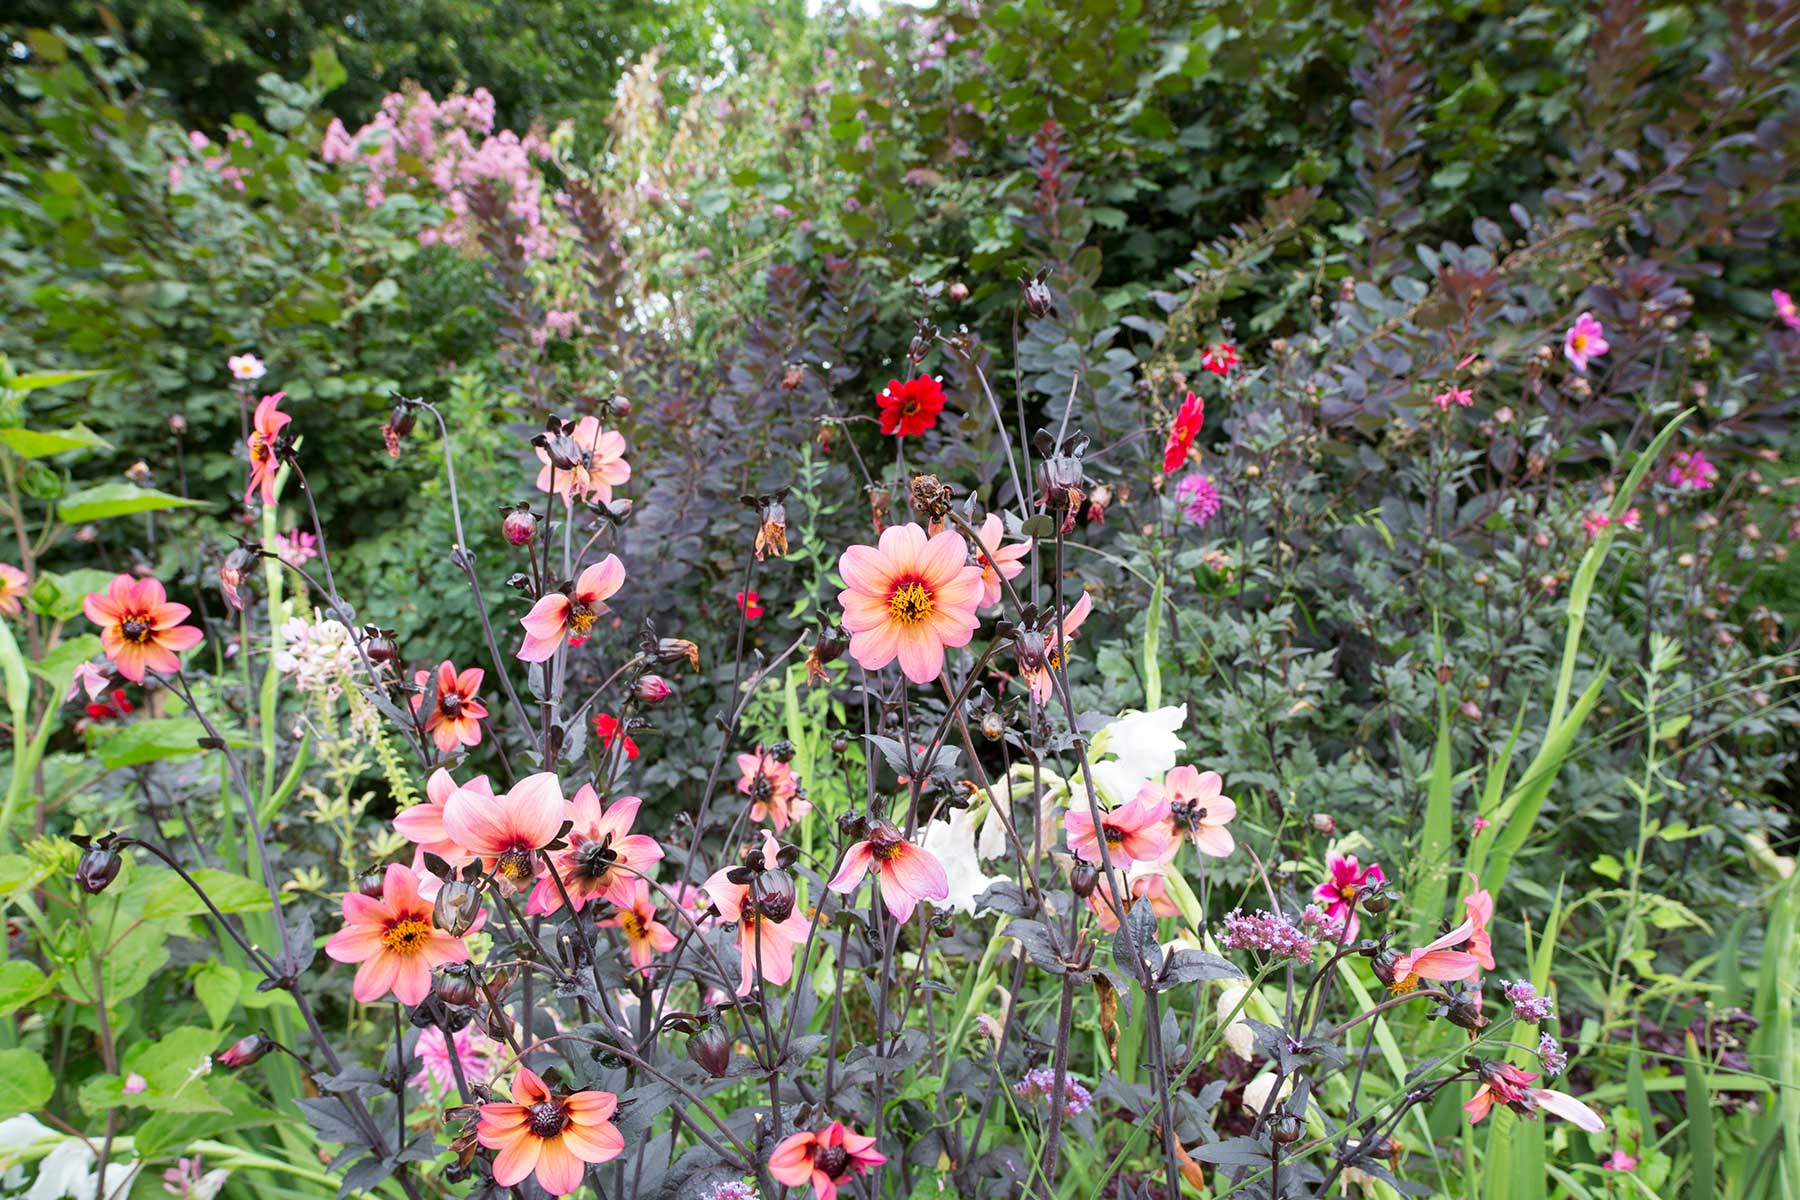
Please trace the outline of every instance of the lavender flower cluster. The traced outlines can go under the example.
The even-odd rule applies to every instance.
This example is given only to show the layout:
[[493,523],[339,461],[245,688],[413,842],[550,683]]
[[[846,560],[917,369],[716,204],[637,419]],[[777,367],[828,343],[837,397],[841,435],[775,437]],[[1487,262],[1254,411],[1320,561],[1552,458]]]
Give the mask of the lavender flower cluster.
[[1526,981],[1516,981],[1502,980],[1503,995],[1512,1006],[1515,1016],[1522,1020],[1535,1023],[1548,1019],[1553,1013],[1553,1002],[1547,997],[1539,995],[1533,985]]
[[[1028,1101],[1046,1098],[1053,1093],[1055,1085],[1055,1073],[1052,1067],[1044,1066],[1029,1070],[1014,1086],[1015,1095]],[[1073,1116],[1085,1111],[1092,1106],[1092,1096],[1088,1089],[1073,1078],[1065,1076],[1063,1090],[1063,1110],[1066,1116]]]
[[1247,914],[1240,910],[1232,910],[1223,920],[1223,944],[1232,949],[1259,951],[1278,958],[1290,958],[1300,962],[1310,959],[1314,944],[1309,934],[1280,913],[1262,910]]

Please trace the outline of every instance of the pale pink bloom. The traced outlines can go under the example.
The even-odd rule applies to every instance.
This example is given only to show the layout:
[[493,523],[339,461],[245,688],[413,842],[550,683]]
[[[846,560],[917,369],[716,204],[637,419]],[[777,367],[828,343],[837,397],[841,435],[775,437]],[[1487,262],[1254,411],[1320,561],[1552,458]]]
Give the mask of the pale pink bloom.
[[876,1141],[873,1137],[857,1134],[836,1120],[821,1130],[798,1132],[782,1140],[769,1157],[769,1172],[776,1182],[795,1188],[812,1185],[815,1200],[837,1200],[838,1188],[888,1160],[874,1148]]
[[827,885],[831,890],[844,894],[854,893],[871,868],[876,873],[878,886],[884,905],[901,922],[909,921],[919,900],[943,901],[948,895],[948,881],[943,867],[932,854],[907,840],[897,826],[884,818],[871,821],[868,837],[850,847],[839,870]]
[[297,530],[277,535],[274,548],[282,561],[294,566],[300,566],[318,556],[318,539],[313,533]]
[[[642,803],[640,798],[626,795],[603,807],[595,788],[584,784],[576,793],[566,815],[572,821],[565,848],[555,852],[554,864],[576,912],[592,901],[604,899],[616,905],[627,906],[634,902],[634,885],[651,865],[661,860],[665,853],[655,837],[631,832]],[[548,914],[563,907],[562,892],[547,871],[538,878],[527,904],[527,914]]]
[[1443,391],[1432,397],[1432,402],[1444,412],[1453,404],[1463,407],[1468,407],[1472,405],[1472,389],[1458,389],[1453,386],[1449,386]]
[[[727,865],[714,872],[702,885],[701,890],[718,910],[723,920],[734,924],[739,920],[744,903],[750,892],[750,884],[733,882],[729,877],[734,867]],[[764,864],[773,864],[778,860],[780,845],[768,830],[762,830],[760,850]]]
[[1605,339],[1603,325],[1588,312],[1583,311],[1565,335],[1564,354],[1579,373],[1585,373],[1591,359],[1607,354],[1611,347]]
[[1463,1107],[1473,1125],[1485,1118],[1497,1102],[1528,1118],[1541,1111],[1560,1117],[1591,1133],[1604,1132],[1604,1121],[1585,1103],[1563,1092],[1530,1086],[1537,1078],[1536,1074],[1506,1064],[1485,1063],[1481,1072],[1482,1084]]
[[947,530],[930,538],[918,524],[909,523],[884,529],[877,547],[856,544],[843,551],[838,568],[847,586],[837,596],[844,609],[844,627],[851,632],[850,654],[867,670],[879,670],[898,658],[904,675],[914,683],[929,683],[942,673],[945,649],[967,645],[979,623],[976,613],[983,593],[981,568],[968,562],[969,548],[960,534]]
[[542,662],[552,657],[566,639],[571,647],[579,646],[586,641],[597,618],[611,610],[604,602],[619,590],[625,579],[625,569],[616,555],[609,553],[603,560],[584,569],[573,585],[571,595],[555,590],[542,596],[520,623],[527,633],[517,655],[524,662]]
[[1772,289],[1771,298],[1775,314],[1788,328],[1800,333],[1800,308],[1788,293],[1780,289]]
[[1583,515],[1582,522],[1587,538],[1591,540],[1597,537],[1612,525],[1611,518],[1606,512],[1594,511]]
[[1635,532],[1640,531],[1642,527],[1640,513],[1636,507],[1628,508],[1616,523],[1622,528]]
[[[1484,889],[1478,889],[1464,900],[1468,938],[1467,953],[1477,961],[1484,970],[1493,971],[1496,967],[1487,926],[1493,919],[1495,908],[1491,894]],[[1476,877],[1471,873],[1471,882],[1477,882]]]
[[448,838],[479,859],[505,892],[518,892],[534,881],[539,872],[539,851],[555,839],[570,811],[554,772],[538,772],[519,781],[502,797],[465,787],[456,789],[444,804],[443,825]]
[[233,378],[242,381],[254,381],[262,378],[266,372],[266,365],[255,354],[248,353],[241,355],[228,356],[228,368]]
[[0,614],[11,616],[19,615],[22,610],[21,599],[29,590],[29,579],[25,572],[11,564],[0,563]]
[[[438,856],[454,867],[460,867],[474,860],[476,856],[456,843],[446,831],[444,823],[445,805],[459,787],[446,769],[439,768],[429,776],[426,785],[426,800],[402,810],[392,821],[393,828],[424,851]],[[472,779],[464,787],[473,792],[491,798],[493,794],[489,780],[483,774]]]
[[619,928],[625,935],[628,943],[627,957],[641,972],[647,970],[655,954],[668,952],[677,946],[677,938],[669,929],[655,919],[656,909],[648,884],[641,878],[630,880],[630,901],[617,907],[614,915],[597,923],[601,927]]
[[769,820],[777,833],[783,831],[796,819],[809,813],[813,807],[810,801],[800,795],[800,781],[789,763],[783,763],[771,757],[759,746],[754,754],[741,753],[736,756],[736,762],[742,774],[736,789],[752,800],[750,818],[754,821]]
[[123,1093],[129,1095],[141,1094],[148,1090],[148,1082],[139,1074],[133,1071],[128,1076],[122,1088]]
[[[702,886],[725,922],[737,924],[740,961],[740,982],[735,994],[742,997],[751,991],[760,966],[765,983],[780,986],[792,978],[794,951],[807,939],[811,926],[789,897],[763,898],[754,897],[751,883],[737,884],[730,879],[731,866],[716,871]],[[780,847],[766,829],[762,834],[763,862],[772,865],[776,862]],[[784,903],[790,909],[781,917],[762,910],[773,904],[778,914]]]
[[415,1048],[421,1068],[409,1081],[415,1087],[430,1087],[439,1095],[446,1095],[458,1085],[449,1048],[453,1045],[465,1079],[472,1085],[485,1085],[499,1056],[500,1046],[473,1023],[458,1030],[453,1036],[453,1041],[447,1044],[442,1028],[436,1025],[427,1026],[421,1032]]
[[1073,804],[1065,813],[1065,836],[1071,851],[1081,860],[1097,865],[1102,863],[1099,837],[1104,836],[1111,865],[1127,869],[1135,862],[1157,863],[1167,856],[1172,838],[1170,798],[1160,787],[1145,785],[1130,803],[1113,810],[1100,810],[1100,834],[1096,833],[1093,815],[1085,802]]
[[1606,1170],[1627,1172],[1634,1170],[1638,1166],[1639,1160],[1620,1149],[1614,1149],[1608,1157],[1602,1161],[1601,1166]]
[[1079,599],[1066,610],[1059,625],[1046,639],[1042,657],[1027,662],[1022,655],[1019,664],[1019,675],[1026,683],[1034,703],[1041,705],[1048,702],[1053,692],[1054,680],[1053,672],[1062,667],[1067,648],[1073,642],[1075,634],[1090,613],[1092,605],[1089,595],[1084,590]]
[[1235,850],[1235,839],[1226,826],[1238,815],[1235,802],[1222,794],[1222,776],[1216,771],[1201,772],[1188,764],[1172,768],[1166,775],[1162,787],[1170,800],[1173,828],[1178,836],[1183,835],[1191,839],[1199,852],[1212,857],[1227,857]]
[[[326,942],[326,954],[335,961],[359,964],[351,993],[359,1003],[372,1003],[391,993],[404,1005],[419,1005],[431,991],[433,967],[468,961],[469,951],[463,940],[435,927],[431,904],[421,897],[416,874],[404,865],[392,864],[387,867],[379,900],[353,891],[342,896],[342,910],[346,925]],[[472,932],[483,922],[479,917]]]
[[84,661],[74,669],[70,687],[64,700],[73,700],[80,692],[85,691],[89,702],[96,702],[107,687],[110,675],[90,661]]
[[566,470],[553,467],[545,450],[541,447],[535,452],[543,464],[536,480],[537,490],[545,492],[553,491],[571,505],[575,498],[609,504],[613,501],[613,489],[628,482],[632,472],[625,459],[626,441],[618,430],[603,430],[596,416],[588,415],[578,420],[572,433],[573,439],[583,454],[583,461]]
[[[997,514],[989,513],[978,530],[978,545],[972,547],[975,563],[980,566],[982,574],[982,594],[979,607],[985,609],[998,604],[1003,596],[1002,580],[1012,580],[1025,570],[1025,560],[1034,546],[1034,539],[1028,538],[1018,543],[1003,545],[1004,523]],[[981,550],[982,545],[994,552],[992,562]]]
[[1473,818],[1471,825],[1473,833],[1477,835],[1490,826],[1492,823],[1482,816],[1477,816]]
[[1315,888],[1314,899],[1324,905],[1327,919],[1336,926],[1348,921],[1344,934],[1344,941],[1353,940],[1357,935],[1359,920],[1356,911],[1356,902],[1361,893],[1386,882],[1385,872],[1379,864],[1372,863],[1365,866],[1359,863],[1357,856],[1327,853],[1328,879]]

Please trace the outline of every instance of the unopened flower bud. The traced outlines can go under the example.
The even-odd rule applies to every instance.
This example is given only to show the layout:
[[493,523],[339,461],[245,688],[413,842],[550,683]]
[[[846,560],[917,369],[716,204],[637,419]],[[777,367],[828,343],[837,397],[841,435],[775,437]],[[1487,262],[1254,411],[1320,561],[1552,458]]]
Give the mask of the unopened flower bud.
[[1362,892],[1359,896],[1359,901],[1363,910],[1375,916],[1387,912],[1399,895],[1383,886],[1374,889]]
[[752,887],[757,910],[764,919],[775,922],[785,921],[793,912],[796,902],[795,886],[792,877],[785,871],[778,869],[765,870],[753,883]]
[[1071,869],[1070,880],[1072,889],[1077,897],[1085,900],[1097,889],[1098,873],[1092,865],[1078,860]]
[[383,896],[385,883],[386,866],[378,865],[364,869],[358,876],[356,882],[357,890],[364,896],[378,899]]
[[433,919],[437,926],[453,937],[463,937],[473,926],[481,913],[481,892],[476,885],[459,880],[450,880],[442,885],[434,900]]
[[731,1053],[730,1039],[722,1027],[715,1023],[706,1026],[689,1037],[686,1046],[688,1058],[714,1078],[723,1078],[728,1072]]
[[1274,1142],[1281,1145],[1289,1145],[1295,1142],[1301,1137],[1304,1127],[1300,1119],[1292,1114],[1284,1112],[1272,1121],[1270,1127],[1270,1135]]
[[1310,818],[1311,827],[1314,832],[1322,836],[1330,836],[1335,833],[1337,826],[1335,819],[1330,813],[1313,813]]
[[626,418],[631,414],[633,405],[629,399],[621,395],[616,395],[608,403],[609,414],[617,418]]
[[372,662],[378,664],[389,662],[396,658],[398,653],[397,646],[393,639],[394,631],[370,625],[365,627],[365,651]]
[[524,546],[532,542],[536,535],[538,526],[538,518],[527,504],[521,503],[506,511],[502,527],[503,536],[511,545]]
[[435,973],[434,990],[438,998],[446,1005],[454,1007],[466,1007],[476,1004],[481,994],[480,982],[474,967],[466,962],[440,966]]
[[981,716],[980,731],[985,739],[991,741],[997,741],[1003,736],[1005,729],[1004,721],[999,712],[991,710]]
[[837,822],[840,834],[848,841],[853,842],[863,840],[868,827],[868,818],[860,811],[852,809],[838,816]]
[[791,763],[797,752],[792,742],[785,739],[773,743],[768,749],[768,756],[778,762],[784,764]]
[[969,299],[970,291],[964,282],[959,280],[954,282],[949,286],[947,294],[953,302],[961,303]]
[[556,470],[568,471],[583,463],[583,451],[572,435],[574,425],[565,425],[558,417],[552,416],[547,419],[545,430],[531,439],[532,444],[543,451],[551,467]]
[[656,675],[644,675],[639,678],[634,686],[634,694],[639,702],[647,706],[655,706],[660,704],[672,694],[672,688],[666,680]]
[[176,413],[169,416],[168,425],[170,432],[177,436],[185,435],[189,429],[189,423],[184,414]]
[[275,1048],[275,1042],[258,1033],[253,1033],[241,1039],[216,1056],[217,1063],[228,1069],[239,1069],[255,1063]]
[[1046,283],[1049,273],[1048,269],[1044,269],[1033,275],[1021,276],[1022,298],[1025,306],[1030,315],[1035,318],[1043,318],[1051,312],[1054,306],[1054,295]]
[[112,844],[110,838],[104,838],[84,848],[76,869],[75,877],[78,887],[85,893],[92,895],[101,893],[115,880],[121,869],[123,860],[121,854]]

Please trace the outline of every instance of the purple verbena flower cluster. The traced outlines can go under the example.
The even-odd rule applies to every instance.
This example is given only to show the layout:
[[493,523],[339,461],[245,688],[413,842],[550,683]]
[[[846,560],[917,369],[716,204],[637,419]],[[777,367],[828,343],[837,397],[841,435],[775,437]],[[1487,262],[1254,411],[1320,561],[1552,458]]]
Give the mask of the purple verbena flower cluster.
[[[1025,1100],[1035,1100],[1047,1097],[1055,1090],[1055,1070],[1047,1065],[1029,1070],[1014,1086],[1015,1094]],[[1063,1090],[1063,1110],[1066,1116],[1073,1116],[1085,1111],[1092,1105],[1092,1095],[1083,1085],[1071,1077],[1065,1076]]]
[[1223,921],[1223,943],[1231,949],[1254,950],[1276,956],[1302,961],[1310,959],[1314,944],[1312,937],[1282,914],[1266,910],[1247,914],[1240,910],[1233,910]]

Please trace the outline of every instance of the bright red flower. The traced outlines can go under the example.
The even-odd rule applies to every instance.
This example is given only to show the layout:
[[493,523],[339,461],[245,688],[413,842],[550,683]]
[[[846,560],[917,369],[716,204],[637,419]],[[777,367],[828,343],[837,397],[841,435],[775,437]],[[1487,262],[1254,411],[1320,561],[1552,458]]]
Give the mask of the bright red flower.
[[85,713],[91,720],[102,721],[121,719],[133,712],[134,708],[123,688],[114,689],[106,701],[89,702],[85,707]]
[[588,1090],[557,1098],[538,1075],[521,1066],[510,1088],[514,1103],[484,1103],[480,1108],[477,1136],[483,1146],[498,1151],[493,1164],[494,1182],[509,1189],[534,1173],[542,1189],[555,1197],[570,1194],[580,1187],[587,1171],[584,1164],[607,1162],[624,1151],[624,1138],[611,1120],[618,1107],[617,1097],[612,1093]]
[[[599,713],[592,720],[595,731],[604,746],[610,749],[619,733],[619,723],[616,717],[605,713]],[[639,755],[639,746],[627,735],[624,739],[624,751],[627,760],[635,760]]]
[[934,427],[945,404],[945,396],[940,380],[927,376],[918,376],[904,383],[893,379],[877,398],[881,410],[880,427],[882,433],[903,436],[917,436]]
[[250,466],[250,473],[244,501],[247,506],[259,490],[264,506],[274,505],[276,476],[280,463],[276,455],[276,444],[282,431],[292,418],[278,410],[278,406],[285,396],[285,392],[277,392],[263,397],[254,412],[251,431],[246,441]]
[[1228,342],[1218,342],[1208,347],[1202,352],[1201,364],[1204,369],[1221,377],[1226,376],[1239,363],[1239,356],[1234,346]]
[[816,1200],[836,1200],[840,1186],[888,1160],[874,1148],[876,1139],[852,1131],[840,1122],[835,1121],[818,1131],[801,1131],[782,1140],[771,1154],[768,1171],[776,1181],[788,1187],[812,1186]]
[[1204,400],[1190,390],[1176,415],[1165,444],[1163,459],[1164,474],[1172,473],[1184,463],[1195,439],[1202,428],[1204,420]]
[[89,620],[102,627],[101,639],[104,651],[123,677],[141,685],[147,669],[171,675],[181,670],[177,654],[201,642],[203,635],[199,629],[181,624],[190,614],[189,607],[168,602],[163,585],[153,577],[134,581],[129,575],[117,575],[105,592],[92,593],[84,598],[83,609]]
[[740,591],[735,594],[736,602],[746,620],[755,620],[763,615],[766,609],[760,604],[759,594],[754,591]]
[[[475,746],[481,741],[480,720],[488,715],[487,708],[475,698],[486,672],[480,668],[468,668],[459,673],[450,660],[444,660],[437,669],[437,693],[435,706],[424,727],[441,753],[451,753],[461,746]],[[415,671],[414,682],[421,689],[425,688],[430,677],[428,671]],[[411,697],[411,707],[416,714],[421,708],[425,699],[422,689]]]

